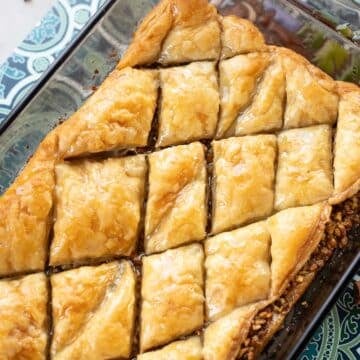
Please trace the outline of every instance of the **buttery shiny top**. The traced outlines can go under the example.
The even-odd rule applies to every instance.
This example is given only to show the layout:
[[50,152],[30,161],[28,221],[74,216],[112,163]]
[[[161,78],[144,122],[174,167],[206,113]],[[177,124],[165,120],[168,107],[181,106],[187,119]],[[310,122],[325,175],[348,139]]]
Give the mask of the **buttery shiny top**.
[[162,0],[140,25],[129,48],[117,67],[85,104],[66,121],[48,134],[22,172],[0,199],[0,277],[0,342],[0,359],[45,359],[49,350],[51,359],[104,359],[115,358],[209,360],[235,360],[248,334],[254,316],[265,306],[277,300],[318,246],[331,212],[331,207],[355,194],[360,188],[360,90],[357,86],[335,81],[291,50],[266,45],[262,34],[249,21],[232,16],[223,17],[205,0]]

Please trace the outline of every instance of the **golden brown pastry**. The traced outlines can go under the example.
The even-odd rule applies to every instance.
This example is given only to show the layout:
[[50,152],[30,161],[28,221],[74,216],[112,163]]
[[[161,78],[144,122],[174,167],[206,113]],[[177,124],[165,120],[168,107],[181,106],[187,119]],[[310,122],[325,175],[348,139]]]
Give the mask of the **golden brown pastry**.
[[216,138],[218,139],[235,134],[236,122],[238,116],[251,102],[253,93],[254,93],[259,79],[262,75],[270,62],[270,55],[267,53],[249,53],[251,54],[237,56],[230,59],[221,61],[219,65],[220,87],[220,114],[219,123],[217,129]]
[[264,38],[260,31],[255,27],[253,23],[245,19],[230,15],[230,16],[221,17],[222,30],[221,37],[222,48],[221,53],[221,58],[223,59],[232,57],[236,55],[241,54],[266,50]]
[[35,274],[26,276],[17,280],[0,280],[0,359],[5,360],[15,360],[24,359],[39,360],[46,359],[46,350],[48,326],[47,313],[47,304],[48,298],[46,282],[46,278],[44,274]]
[[198,142],[187,145],[177,146],[154,153],[149,156],[149,192],[147,204],[145,226],[145,253],[158,252],[194,240],[202,240],[205,236],[205,231],[207,214],[206,203],[206,168],[204,152],[204,146]]
[[338,105],[338,96],[336,93],[336,83],[327,75],[299,55],[290,50],[282,48],[277,48],[275,50],[282,60],[283,65],[286,73],[286,107],[284,117],[284,128],[291,128],[320,124],[334,124],[336,121]]
[[[49,300],[45,274],[0,281],[0,359],[103,359],[230,360],[239,356],[256,357],[279,327],[287,311],[293,306],[315,274],[312,269],[325,246],[332,244],[323,231],[333,204],[344,200],[360,190],[360,132],[359,117],[360,91],[358,87],[334,81],[300,56],[289,50],[266,45],[260,32],[248,21],[231,16],[223,18],[207,0],[161,0],[140,26],[124,58],[84,106],[47,136],[15,182],[0,199],[0,278],[31,271],[46,271],[51,277],[52,294]],[[337,118],[334,169],[332,169],[332,134]],[[65,267],[95,262],[100,265],[63,271]],[[198,244],[189,244],[206,238],[207,214],[213,236]],[[214,140],[210,152],[198,141]],[[48,307],[52,307],[53,334],[48,323]],[[134,149],[147,155],[127,156]],[[107,263],[112,259],[121,257],[130,259]],[[50,246],[50,269],[46,262]],[[205,195],[211,184],[212,197]],[[207,178],[207,166],[212,174]]]
[[245,135],[278,130],[282,128],[284,106],[285,86],[285,78],[281,63],[278,61],[274,61],[267,69],[263,75],[261,81],[256,90],[256,94],[253,96],[251,104],[239,114],[236,120],[235,135]]
[[321,125],[300,129],[294,129],[282,132],[278,137],[278,145],[279,149],[278,162],[278,168],[276,178],[275,203],[275,209],[280,210],[289,207],[306,205],[310,205],[329,198],[333,191],[332,149],[332,131],[329,125]]
[[274,193],[273,187],[274,177],[274,165],[276,154],[276,137],[273,135],[260,135],[226,139],[213,142],[214,158],[214,168],[215,184],[213,190],[213,213],[212,232],[216,233],[233,228],[249,221],[253,221],[257,219],[268,215],[272,212]]
[[98,161],[83,160],[56,165],[56,221],[54,225],[54,238],[51,245],[50,260],[51,265],[67,264],[72,262],[117,255],[130,255],[134,250],[137,241],[140,212],[143,200],[146,165],[144,156],[138,156]]
[[166,346],[159,350],[145,353],[138,356],[137,359],[140,360],[202,360],[202,347],[201,342],[199,337],[191,337],[190,339],[184,340],[174,342]]
[[281,293],[295,274],[300,270],[317,246],[323,234],[325,224],[328,220],[331,212],[331,207],[326,203],[320,203],[310,206],[287,209],[282,211],[271,217],[267,221],[267,227],[271,237],[271,296],[275,297]]
[[230,232],[223,233],[208,239],[205,243],[205,252],[206,258],[205,262],[206,274],[206,304],[207,316],[210,320],[214,320],[232,311],[234,308],[268,298],[270,287],[270,235],[266,228],[266,222],[259,222]]
[[135,313],[135,274],[129,262],[123,261],[110,263],[94,267],[83,267],[53,275],[51,279],[52,291],[53,324],[54,332],[51,347],[51,355],[54,360],[82,359],[97,360],[119,357],[130,357]]
[[201,139],[212,138],[215,133],[219,106],[219,97],[217,81],[217,76],[215,70],[215,63],[211,62],[196,62],[186,66],[163,69],[160,72],[162,94],[159,119],[159,130],[157,142],[157,146],[164,146],[186,142]]
[[218,58],[220,54],[220,28],[216,8],[205,0],[162,0],[144,19],[135,33],[132,41],[124,56],[118,65],[118,68],[155,63],[170,64],[201,60],[214,60]]
[[176,339],[181,336],[189,334],[203,325],[204,318],[203,309],[204,298],[203,291],[203,260],[204,256],[202,248],[199,244],[191,245],[167,251],[161,254],[148,256],[143,258],[141,297],[142,295],[140,335],[140,351],[143,352]]
[[50,228],[51,218],[51,211],[53,204],[54,174],[54,166],[57,154],[57,138],[53,131],[47,137],[40,145],[37,151],[16,180],[0,199],[0,275],[12,274],[32,270],[43,270],[45,265],[46,254],[48,243],[48,235]]
[[229,314],[210,324],[204,331],[204,345],[203,352],[204,360],[235,360],[238,354],[241,345],[247,335],[250,325],[252,319],[255,314],[257,309],[255,305],[250,305],[239,308],[233,311]]
[[66,158],[84,154],[108,151],[117,148],[135,147],[147,145],[148,137],[155,110],[158,92],[158,73],[154,71],[127,68],[123,70],[114,70],[99,88],[80,109],[65,122],[56,129],[59,137],[59,150],[62,158]]
[[336,136],[335,141],[334,176],[334,194],[331,200],[332,203],[337,203],[342,201],[356,193],[360,190],[360,88],[356,86],[345,83],[339,83],[341,95],[339,106],[339,111]]

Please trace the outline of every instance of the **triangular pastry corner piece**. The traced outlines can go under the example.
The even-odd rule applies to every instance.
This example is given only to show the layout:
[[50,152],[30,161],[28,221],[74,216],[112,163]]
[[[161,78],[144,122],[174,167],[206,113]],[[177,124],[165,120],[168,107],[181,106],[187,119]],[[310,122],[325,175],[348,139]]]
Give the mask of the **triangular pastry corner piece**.
[[146,65],[155,63],[168,64],[179,64],[192,61],[201,60],[215,60],[219,58],[220,54],[220,26],[216,8],[205,0],[162,0],[144,19],[135,33],[132,41],[122,60],[118,63],[118,68],[123,68],[129,66]]
[[203,352],[204,360],[235,360],[238,354],[241,345],[245,339],[249,330],[251,321],[253,317],[256,313],[258,308],[258,304],[254,304],[246,306],[237,309],[225,316],[208,325],[204,332],[204,343]]
[[237,16],[230,15],[228,16],[220,17],[222,26],[221,41],[222,46],[221,55],[221,59],[225,59],[240,54],[262,51],[266,51],[267,49],[263,35],[255,25],[251,21],[237,17]]
[[267,227],[271,237],[271,290],[270,297],[277,297],[283,292],[288,284],[309,258],[319,243],[324,234],[325,225],[330,218],[331,208],[326,201],[314,205],[287,209],[283,210],[269,218],[267,221]]
[[54,169],[58,154],[57,148],[58,144],[58,138],[55,131],[51,131],[42,142],[33,156],[14,182],[0,198],[0,276],[18,273],[31,270],[44,270],[46,258],[46,251],[51,223],[51,213],[53,206],[53,195],[55,184]]

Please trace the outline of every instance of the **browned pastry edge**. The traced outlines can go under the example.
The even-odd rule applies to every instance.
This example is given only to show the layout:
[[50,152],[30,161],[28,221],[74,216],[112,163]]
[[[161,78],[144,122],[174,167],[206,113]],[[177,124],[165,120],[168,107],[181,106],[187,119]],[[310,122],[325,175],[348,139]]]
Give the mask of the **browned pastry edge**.
[[[308,239],[304,244],[301,252],[306,255],[310,252],[311,258],[304,263],[307,258],[300,255],[300,259],[304,259],[304,261],[299,261],[297,265],[294,269],[287,277],[280,290],[277,295],[270,299],[259,303],[259,310],[254,316],[250,326],[247,337],[242,343],[238,358],[251,360],[256,359],[275,333],[280,329],[287,314],[304,292],[315,276],[315,271],[307,272],[305,270],[313,260],[317,253],[322,254],[321,250],[324,240],[324,232],[325,228],[329,222],[331,214],[331,206],[325,202],[322,210],[318,219],[314,222],[313,227]],[[322,263],[324,265],[328,258]],[[286,309],[283,308],[286,303]]]
[[334,80],[326,73],[314,65],[308,60],[302,56],[298,54],[292,50],[287,48],[268,45],[269,50],[285,57],[290,58],[296,62],[306,67],[313,77],[315,77],[321,86],[329,91],[336,91],[336,86]]
[[[329,203],[332,205],[338,204],[342,202],[356,194],[360,191],[360,178],[355,182],[349,188],[342,192],[338,193],[334,192],[333,196],[329,199]],[[341,99],[342,98],[346,98],[348,94],[355,93],[360,93],[360,87],[355,84],[341,81],[336,81],[337,87],[337,91]]]
[[279,297],[260,309],[254,317],[247,338],[242,344],[238,358],[245,360],[252,360],[257,358],[267,345],[276,332],[281,329],[288,313],[305,292],[316,275],[325,265],[330,258],[336,248],[345,248],[348,243],[347,232],[355,225],[360,225],[360,193],[357,193],[346,201],[338,205],[333,207],[329,222],[327,222],[320,243],[304,266],[297,272]]
[[338,194],[334,194],[329,200],[329,202],[332,206],[333,205],[341,203],[347,199],[348,199],[360,191],[360,179],[359,179],[345,191]]
[[[285,281],[281,286],[278,294],[282,294],[285,290],[290,282],[294,279],[301,269],[308,258],[316,249],[324,233],[325,227],[329,221],[332,209],[330,205],[326,202],[325,202],[319,218],[314,221],[310,235],[308,239],[304,244],[300,250],[299,260],[296,266],[291,273],[287,276]],[[272,299],[269,300],[275,300],[278,296],[278,295]]]

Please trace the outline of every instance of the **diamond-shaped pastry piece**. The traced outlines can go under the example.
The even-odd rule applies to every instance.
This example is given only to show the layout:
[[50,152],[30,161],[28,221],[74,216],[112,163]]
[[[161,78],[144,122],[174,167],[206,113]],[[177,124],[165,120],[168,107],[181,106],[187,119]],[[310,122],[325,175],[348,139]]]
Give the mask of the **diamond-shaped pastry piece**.
[[310,205],[328,198],[333,193],[332,146],[332,131],[330,126],[326,125],[321,125],[299,129],[294,129],[282,132],[278,137],[278,145],[279,149],[278,162],[278,168],[276,177],[275,204],[275,209],[280,210],[289,207],[306,205]]
[[218,139],[226,136],[234,135],[237,124],[237,118],[250,104],[257,85],[258,80],[264,72],[270,62],[270,55],[267,53],[253,53],[245,55],[240,55],[227,60],[221,61],[219,65],[220,87],[220,116],[216,136]]
[[193,144],[174,147],[156,152],[149,156],[149,191],[145,224],[145,249],[147,253],[158,252],[191,241],[204,239],[207,215],[206,206],[206,168],[204,152],[204,146],[198,142]]
[[52,307],[54,332],[51,347],[51,354],[53,360],[82,359],[93,359],[126,358],[130,356],[135,315],[135,274],[129,262],[124,261],[110,263],[94,267],[83,267],[56,274],[51,277],[52,291]]
[[54,227],[54,238],[51,246],[50,261],[52,265],[64,264],[89,259],[118,255],[130,255],[134,250],[137,239],[139,222],[144,190],[144,180],[146,169],[146,164],[144,156],[134,156],[118,159],[111,159],[100,161],[81,160],[71,163],[64,163],[56,166],[56,221]]
[[342,90],[344,94],[339,104],[339,112],[335,142],[334,177],[335,196],[332,200],[333,203],[337,203],[354,194],[360,189],[360,92],[357,87],[342,84]]
[[278,53],[282,59],[283,64],[286,74],[286,108],[284,116],[284,128],[293,128],[319,124],[334,124],[336,121],[338,106],[338,96],[336,93],[336,83],[327,75],[312,65],[305,59],[290,50],[282,48],[277,48]]
[[282,292],[292,278],[292,275],[297,273],[301,268],[317,246],[323,235],[324,225],[328,220],[332,208],[324,202],[310,206],[287,209],[280,212],[271,217],[267,221],[267,227],[271,236],[271,296],[276,296]]
[[148,138],[156,106],[158,91],[158,72],[151,70],[141,70],[128,68],[126,69],[113,71],[99,88],[72,117],[57,129],[59,137],[59,150],[63,158],[76,156],[81,154],[94,153],[102,151],[108,151],[114,149],[147,145]]
[[190,339],[177,341],[170,344],[159,350],[145,353],[141,354],[136,358],[139,360],[199,360],[203,360],[202,353],[202,347],[201,342],[199,337],[191,337]]
[[213,184],[213,215],[212,232],[216,233],[233,228],[249,221],[253,221],[257,219],[268,215],[272,212],[274,193],[273,187],[274,177],[274,165],[276,154],[276,137],[273,135],[260,135],[235,138],[231,138],[213,142],[214,158],[214,168],[215,184]]
[[205,250],[206,258],[205,262],[206,274],[206,299],[207,317],[211,320],[216,319],[228,313],[235,308],[247,304],[267,298],[270,290],[270,235],[266,228],[266,222],[260,222],[229,232],[223,233],[208,239],[205,243]]
[[164,146],[201,139],[212,138],[215,133],[219,106],[219,97],[217,81],[217,76],[215,70],[215,63],[211,62],[197,62],[184,66],[165,69],[160,70],[161,86],[162,91],[159,121],[159,131],[158,135],[157,146]]
[[48,296],[47,291],[46,278],[44,274],[36,274],[26,276],[16,280],[0,280],[0,358],[6,360],[28,359],[39,360],[46,359],[46,352],[48,325],[47,321],[47,306]]
[[203,288],[203,262],[204,256],[202,248],[198,243],[187,246],[170,250],[160,254],[143,257],[142,282],[141,297],[142,295],[141,316],[140,347],[142,352],[174,340],[181,336],[186,335],[201,327],[204,321],[203,306],[204,301]]

